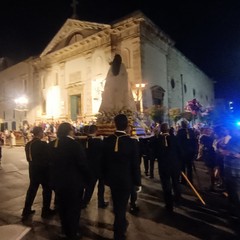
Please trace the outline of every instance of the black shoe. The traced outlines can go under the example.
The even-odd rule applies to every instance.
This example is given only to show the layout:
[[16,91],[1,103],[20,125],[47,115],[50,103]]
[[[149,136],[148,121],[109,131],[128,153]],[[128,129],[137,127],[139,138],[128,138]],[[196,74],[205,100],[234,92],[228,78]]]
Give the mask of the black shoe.
[[98,208],[103,208],[103,209],[107,207],[109,204],[108,202],[104,202],[102,203],[98,203]]
[[139,211],[140,210],[138,206],[130,206],[129,212],[134,215],[138,213]]
[[35,210],[23,210],[21,217],[22,215],[22,221],[24,221],[28,219],[31,215],[35,214]]
[[76,235],[67,236],[64,234],[61,234],[64,236],[65,235],[65,237],[60,237],[60,239],[69,240],[80,240],[82,238],[82,234],[78,232],[77,234],[76,232]]
[[30,215],[35,214],[35,210],[23,210],[22,215],[23,216],[29,216]]
[[50,209],[48,209],[44,210],[43,208],[41,215],[41,217],[46,219],[50,218],[57,213],[55,212],[57,211]]
[[173,198],[173,200],[176,205],[180,205],[183,199],[181,195],[175,195]]
[[171,205],[166,205],[165,208],[166,211],[171,214],[172,212],[173,214],[173,206]]
[[118,234],[114,233],[114,240],[126,240],[126,235],[124,234]]

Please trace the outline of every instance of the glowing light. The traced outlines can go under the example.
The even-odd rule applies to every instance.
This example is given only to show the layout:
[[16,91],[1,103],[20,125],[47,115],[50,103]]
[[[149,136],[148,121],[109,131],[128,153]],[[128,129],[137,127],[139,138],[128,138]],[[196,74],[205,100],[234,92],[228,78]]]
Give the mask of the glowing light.
[[136,88],[143,88],[147,85],[144,83],[137,83],[139,84],[135,84]]
[[46,100],[46,112],[48,117],[58,117],[60,114],[60,102],[61,104],[60,97],[60,91],[59,86],[52,86],[47,93]]
[[21,96],[23,97],[20,97],[16,99],[15,98],[15,103],[18,104],[28,104],[28,100],[25,96]]
[[22,96],[14,100],[16,104],[16,106],[15,110],[20,111],[27,111],[27,108],[28,100],[26,96]]
[[[146,84],[144,83],[138,83],[136,84],[135,85],[136,89],[137,89],[135,93],[136,97],[135,99],[137,99],[134,101],[137,101],[137,109],[141,111],[139,112],[143,112],[143,104],[142,100],[143,94],[143,89],[145,88]],[[139,107],[138,105],[139,103]]]
[[92,111],[94,114],[98,113],[99,108],[101,104],[102,98],[102,93],[104,89],[105,81],[105,79],[97,78],[92,81]]

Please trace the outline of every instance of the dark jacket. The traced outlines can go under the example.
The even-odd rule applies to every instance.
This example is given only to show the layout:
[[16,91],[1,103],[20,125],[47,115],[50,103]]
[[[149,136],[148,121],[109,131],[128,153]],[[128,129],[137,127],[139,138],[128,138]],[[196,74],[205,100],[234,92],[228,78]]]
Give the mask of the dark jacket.
[[155,136],[148,136],[146,137],[141,137],[139,138],[140,148],[140,152],[141,156],[145,156],[149,158],[150,159],[154,158],[155,157],[154,154],[153,144],[154,142]]
[[61,188],[78,188],[85,185],[89,181],[90,175],[89,169],[87,165],[86,156],[83,148],[81,144],[74,140],[68,137],[63,137],[65,138],[57,139],[49,143],[50,147],[51,157],[51,183],[54,189]]
[[30,165],[46,167],[47,166],[49,166],[49,148],[47,143],[43,141],[42,141],[38,138],[33,138],[31,141],[26,144],[25,149],[26,158]]
[[172,135],[164,134],[160,134],[156,136],[154,144],[154,148],[158,162],[159,166],[159,172],[164,171],[170,173],[173,171],[180,171],[181,162],[180,161],[181,151],[180,146],[177,140],[176,136]]
[[213,147],[213,141],[214,139],[210,136],[204,135],[203,134],[199,140],[200,144],[202,144],[203,145],[202,150],[202,158],[204,162],[207,167],[212,168],[216,167],[216,155],[215,151]]
[[181,128],[183,129],[179,129],[176,136],[177,136],[177,138],[181,147],[181,153],[183,158],[186,157],[192,156],[193,157],[197,154],[198,150],[198,144],[196,136],[193,130],[194,129],[188,128],[189,129]]
[[85,152],[86,150],[87,159],[89,167],[94,177],[98,177],[96,178],[102,177],[102,162],[101,164],[102,159],[103,145],[103,140],[99,137],[88,137],[86,141]]
[[[132,185],[141,186],[141,177],[139,163],[139,149],[138,142],[134,139],[123,133],[117,132],[104,139],[103,162],[104,175],[105,183],[111,187],[116,187],[122,189],[131,189]],[[116,144],[118,149],[115,151]]]

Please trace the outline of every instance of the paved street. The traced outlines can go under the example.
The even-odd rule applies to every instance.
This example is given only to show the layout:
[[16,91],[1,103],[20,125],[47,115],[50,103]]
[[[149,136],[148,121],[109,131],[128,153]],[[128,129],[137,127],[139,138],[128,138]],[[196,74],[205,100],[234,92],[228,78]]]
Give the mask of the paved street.
[[[143,175],[143,187],[142,191],[139,195],[138,204],[141,210],[136,217],[128,213],[127,215],[129,222],[127,237],[128,240],[189,240],[203,239],[206,240],[240,240],[240,229],[235,217],[228,214],[227,207],[227,199],[220,193],[213,193],[206,191],[208,177],[206,170],[201,162],[196,162],[196,171],[194,183],[200,194],[206,203],[205,207],[189,187],[182,186],[183,196],[183,200],[182,204],[174,208],[174,212],[171,216],[165,212],[161,187],[157,173],[157,163],[155,169],[155,179],[149,179]],[[58,215],[50,220],[44,220],[40,218],[41,208],[41,191],[39,191],[33,207],[37,211],[31,220],[25,226],[21,222],[21,213],[28,184],[28,166],[24,154],[24,147],[19,147],[9,148],[8,146],[3,148],[2,170],[0,170],[0,240],[54,240],[60,231],[60,225]],[[96,193],[94,191],[94,197],[88,207],[82,211],[80,224],[83,235],[83,240],[95,239],[100,240],[108,240],[112,239],[113,235],[112,227],[113,219],[112,207],[110,197],[109,190],[107,187],[106,192],[106,200],[110,201],[109,207],[105,209],[97,209]]]

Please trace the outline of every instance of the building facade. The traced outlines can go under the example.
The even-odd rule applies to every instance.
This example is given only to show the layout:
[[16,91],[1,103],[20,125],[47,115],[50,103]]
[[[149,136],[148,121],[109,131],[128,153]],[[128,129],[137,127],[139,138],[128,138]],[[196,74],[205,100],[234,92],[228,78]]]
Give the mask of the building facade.
[[[93,120],[98,112],[101,101],[101,95],[104,88],[106,74],[109,69],[109,65],[116,53],[120,54],[126,67],[136,104],[139,104],[139,111],[144,111],[155,105],[163,105],[166,109],[173,108],[183,109],[186,102],[195,98],[199,100],[203,106],[212,106],[214,102],[214,83],[203,72],[174,47],[174,41],[157,27],[151,20],[142,13],[137,11],[111,24],[103,24],[72,19],[68,19],[40,55],[17,64],[0,72],[0,114],[1,128],[16,129],[26,120],[31,124],[42,121],[73,120],[88,121]],[[18,107],[14,99],[23,95],[28,98],[27,108]]]

